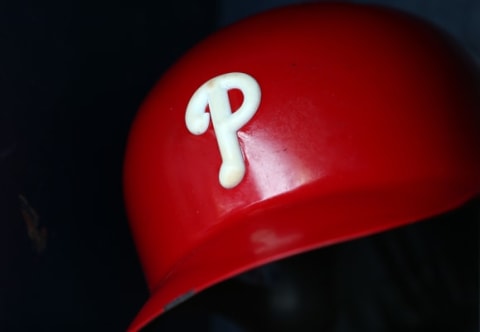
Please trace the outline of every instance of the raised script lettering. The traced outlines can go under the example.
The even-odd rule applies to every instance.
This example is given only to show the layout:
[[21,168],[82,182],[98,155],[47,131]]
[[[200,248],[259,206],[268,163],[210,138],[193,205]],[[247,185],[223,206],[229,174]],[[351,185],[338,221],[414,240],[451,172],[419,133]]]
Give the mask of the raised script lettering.
[[[211,79],[198,88],[189,101],[186,111],[185,120],[187,128],[192,134],[201,135],[207,131],[211,118],[222,160],[222,164],[219,173],[219,182],[225,188],[229,189],[238,185],[242,180],[245,174],[245,163],[238,138],[237,131],[245,125],[254,115],[259,107],[261,96],[261,91],[257,82],[252,76],[238,72],[234,72],[217,76]],[[233,114],[227,92],[232,89],[239,89],[243,95],[243,103]],[[209,105],[210,115],[206,110]]]

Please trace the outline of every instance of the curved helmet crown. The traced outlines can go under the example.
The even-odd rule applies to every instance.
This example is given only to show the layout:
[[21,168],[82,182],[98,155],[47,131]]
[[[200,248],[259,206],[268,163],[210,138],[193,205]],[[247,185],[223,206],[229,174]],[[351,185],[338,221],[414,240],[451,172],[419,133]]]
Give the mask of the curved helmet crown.
[[196,46],[164,75],[144,103],[132,127],[126,154],[124,177],[126,205],[135,242],[152,296],[130,327],[136,331],[161,313],[188,297],[220,281],[246,270],[287,256],[406,224],[441,213],[458,206],[477,195],[480,187],[479,120],[479,85],[474,66],[452,41],[438,30],[406,14],[371,6],[330,4],[311,4],[284,8],[258,15],[224,29]]

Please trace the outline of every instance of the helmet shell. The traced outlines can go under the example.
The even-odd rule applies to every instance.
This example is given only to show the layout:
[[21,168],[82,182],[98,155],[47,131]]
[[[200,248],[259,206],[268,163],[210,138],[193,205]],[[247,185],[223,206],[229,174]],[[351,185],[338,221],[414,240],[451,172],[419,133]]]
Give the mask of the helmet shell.
[[[477,195],[480,187],[479,88],[477,70],[469,59],[450,38],[432,26],[406,14],[378,7],[348,4],[311,4],[282,8],[255,16],[220,31],[193,48],[168,71],[154,88],[139,111],[131,129],[125,158],[124,181],[126,206],[135,242],[152,296],[130,327],[136,331],[164,311],[211,285],[246,270],[287,256],[406,224],[450,210]],[[222,181],[221,165],[232,166]]]

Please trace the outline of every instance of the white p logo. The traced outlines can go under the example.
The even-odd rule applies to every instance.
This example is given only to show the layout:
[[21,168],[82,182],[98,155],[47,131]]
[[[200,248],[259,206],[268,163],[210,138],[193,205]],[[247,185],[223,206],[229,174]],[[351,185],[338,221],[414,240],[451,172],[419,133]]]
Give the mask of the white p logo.
[[[261,91],[259,86],[255,79],[249,75],[237,72],[233,72],[217,76],[211,79],[198,88],[191,98],[186,109],[185,119],[187,128],[192,134],[200,135],[206,132],[209,126],[211,116],[214,130],[222,159],[222,163],[219,173],[219,180],[221,185],[226,189],[232,188],[239,184],[243,178],[245,173],[245,165],[241,149],[236,132],[241,128],[253,117],[257,110],[261,99]],[[232,113],[228,93],[232,89],[239,89],[243,95],[243,102],[239,109]],[[210,116],[206,110],[208,105],[210,109]]]

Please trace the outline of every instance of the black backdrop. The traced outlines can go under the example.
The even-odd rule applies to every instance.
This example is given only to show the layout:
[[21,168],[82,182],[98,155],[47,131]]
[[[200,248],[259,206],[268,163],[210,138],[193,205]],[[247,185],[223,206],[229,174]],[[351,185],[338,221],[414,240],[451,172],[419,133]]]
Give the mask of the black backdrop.
[[[125,140],[132,119],[142,99],[157,79],[174,60],[214,28],[216,8],[214,1],[128,1],[21,1],[0,2],[0,278],[0,331],[120,331],[125,329],[148,295],[129,233],[122,204],[121,173]],[[33,241],[28,235],[27,223],[21,213],[22,207],[19,195],[24,195],[30,208],[22,208],[38,215],[38,226],[31,228]],[[46,238],[45,250],[38,248],[38,238]]]
[[[20,0],[0,5],[0,331],[120,331],[125,329],[148,296],[124,213],[121,188],[121,174],[124,146],[129,127],[137,108],[156,80],[186,50],[216,28],[218,5],[212,1],[149,1],[124,2],[46,1]],[[429,222],[328,249],[305,260],[290,261],[275,270],[302,271],[290,273],[293,277],[311,281],[312,277],[298,277],[309,270],[326,286],[330,293],[319,293],[324,301],[319,305],[331,319],[325,326],[330,331],[384,331],[386,326],[399,326],[397,330],[474,331],[478,328],[478,218],[462,223],[457,222],[465,216],[457,213],[439,222]],[[201,324],[213,330],[227,331],[194,308],[201,300],[210,311],[230,310],[225,316],[251,324],[250,319],[261,321],[270,315],[253,306],[257,292],[239,291],[236,283],[227,283],[158,320],[156,325],[164,331],[200,330]],[[237,313],[250,308],[249,319]],[[319,273],[312,265],[322,266]],[[401,326],[397,322],[411,322]]]

